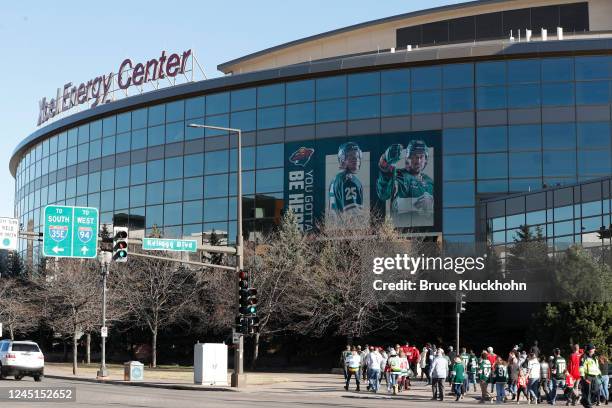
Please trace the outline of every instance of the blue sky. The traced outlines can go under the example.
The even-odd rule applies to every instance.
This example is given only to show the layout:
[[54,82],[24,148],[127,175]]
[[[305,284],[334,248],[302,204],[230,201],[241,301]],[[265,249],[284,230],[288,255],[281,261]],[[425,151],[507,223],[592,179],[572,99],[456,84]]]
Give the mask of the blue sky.
[[275,45],[349,25],[402,13],[459,2],[455,0],[386,0],[377,2],[361,0],[314,0],[299,2],[275,0],[216,2],[203,1],[149,2],[109,1],[102,2],[64,1],[51,2],[13,1],[3,4],[0,16],[0,118],[2,133],[0,140],[0,191],[4,191],[4,197],[0,202],[0,216],[13,216],[14,181],[8,169],[10,156],[17,144],[35,130],[38,116],[38,101],[43,97],[54,97],[57,88],[68,82],[79,83],[115,70],[124,58],[129,57],[136,61],[142,61],[159,56],[161,50],[180,51],[192,48],[209,78],[221,75],[216,69],[217,64]]

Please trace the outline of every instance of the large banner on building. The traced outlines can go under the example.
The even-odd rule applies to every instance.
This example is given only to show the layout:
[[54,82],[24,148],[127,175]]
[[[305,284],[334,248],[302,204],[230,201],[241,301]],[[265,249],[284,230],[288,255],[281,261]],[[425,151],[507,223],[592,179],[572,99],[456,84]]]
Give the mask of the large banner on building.
[[373,214],[389,217],[397,227],[416,232],[441,231],[441,180],[442,172],[441,131],[422,131],[366,136],[333,138],[287,143],[285,149],[286,154],[285,169],[285,206],[295,212],[303,230],[307,232],[315,228],[318,222],[332,223],[341,227],[345,213],[364,221],[361,225],[367,225]]

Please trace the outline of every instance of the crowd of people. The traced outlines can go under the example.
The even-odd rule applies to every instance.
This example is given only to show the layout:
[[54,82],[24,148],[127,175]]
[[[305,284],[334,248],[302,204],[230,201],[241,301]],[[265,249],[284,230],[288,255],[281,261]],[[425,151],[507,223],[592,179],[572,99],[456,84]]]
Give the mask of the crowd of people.
[[518,344],[504,357],[496,354],[491,346],[477,354],[471,349],[461,348],[458,352],[451,346],[446,350],[433,344],[426,344],[421,350],[407,341],[404,346],[397,344],[393,347],[347,345],[341,356],[341,362],[344,372],[345,384],[344,388],[348,391],[353,378],[358,392],[363,381],[368,392],[378,393],[384,381],[387,393],[397,394],[409,390],[412,381],[419,377],[430,385],[432,390],[432,400],[444,401],[446,383],[451,387],[451,394],[458,402],[471,390],[479,395],[480,403],[491,402],[501,403],[510,402],[520,403],[521,395],[528,404],[547,403],[554,406],[561,399],[568,405],[576,405],[579,401],[585,408],[608,403],[609,399],[608,359],[591,344],[582,349],[576,343],[567,359],[563,357],[560,348],[555,348],[549,356],[541,352],[536,341],[528,351]]

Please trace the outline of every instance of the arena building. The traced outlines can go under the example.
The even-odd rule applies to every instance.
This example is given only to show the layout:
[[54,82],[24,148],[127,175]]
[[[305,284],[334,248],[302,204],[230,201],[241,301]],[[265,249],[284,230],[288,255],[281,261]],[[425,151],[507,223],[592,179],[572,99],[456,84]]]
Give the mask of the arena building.
[[[537,224],[551,225],[549,239],[574,242],[610,223],[609,177],[611,172],[612,1],[604,0],[481,0],[404,14],[342,28],[269,48],[219,65],[225,76],[177,85],[112,101],[106,97],[110,87],[126,87],[181,74],[193,56],[187,50],[140,63],[124,61],[114,80],[104,76],[59,89],[55,99],[41,101],[40,127],[17,146],[9,164],[15,180],[15,214],[26,231],[42,231],[44,206],[51,204],[99,207],[101,223],[129,225],[133,237],[159,231],[166,237],[200,237],[206,242],[212,230],[234,242],[236,234],[236,137],[224,131],[189,127],[194,123],[242,129],[244,236],[252,241],[277,224],[284,209],[291,208],[298,213],[302,229],[311,230],[322,217],[341,221],[343,212],[359,213],[368,218],[374,210],[389,215],[402,231],[457,242],[488,239],[502,245],[512,241],[512,231],[537,215]],[[22,240],[20,250],[35,258],[40,256],[38,243]],[[78,104],[89,104],[89,108],[46,122]],[[587,204],[588,221],[582,215],[588,200],[599,203],[598,213]],[[598,194],[591,193],[593,181],[602,188]],[[574,192],[590,191],[593,201]],[[535,196],[540,204],[528,211]]]

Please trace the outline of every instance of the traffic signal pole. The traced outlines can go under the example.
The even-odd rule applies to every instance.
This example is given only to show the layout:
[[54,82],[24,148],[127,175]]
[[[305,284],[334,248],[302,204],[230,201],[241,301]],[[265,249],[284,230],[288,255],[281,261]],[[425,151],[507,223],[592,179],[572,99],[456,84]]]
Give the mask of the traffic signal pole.
[[[236,276],[243,270],[243,242],[242,219],[242,150],[241,129],[235,129],[237,136],[237,223],[236,250]],[[244,353],[244,336],[240,333],[236,351],[234,355],[234,371],[231,378],[231,386],[237,388],[246,386],[246,376],[243,371]],[[238,301],[238,313],[240,307]]]
[[[106,328],[106,313],[107,281],[109,261],[108,257],[111,257],[111,254],[107,252],[101,252],[100,254],[102,283],[102,318],[101,320],[102,328]],[[106,337],[104,334],[101,338],[101,363],[99,371],[97,373],[97,379],[104,379],[108,378],[108,371],[106,365]]]

